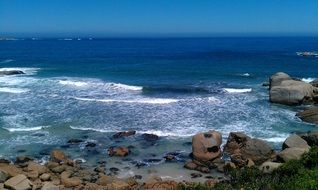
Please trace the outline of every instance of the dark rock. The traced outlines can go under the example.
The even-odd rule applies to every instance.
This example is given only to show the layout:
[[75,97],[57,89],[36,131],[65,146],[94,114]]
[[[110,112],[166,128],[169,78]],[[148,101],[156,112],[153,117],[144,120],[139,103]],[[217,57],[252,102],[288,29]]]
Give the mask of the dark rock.
[[6,164],[12,163],[11,162],[11,161],[3,158],[0,158],[0,164],[3,164],[1,163]]
[[120,170],[119,169],[115,167],[111,167],[109,170],[112,172],[119,172]]
[[61,145],[60,148],[65,149],[70,148],[70,145]]
[[202,177],[202,174],[198,173],[191,173],[190,176],[191,174],[191,178],[197,178]]
[[140,175],[135,175],[134,178],[136,179],[140,179],[138,180],[142,179],[142,176]]
[[17,156],[15,163],[20,164],[28,162],[34,160],[34,159],[28,156],[19,156],[18,158]]
[[26,74],[22,71],[18,70],[11,70],[9,71],[0,71],[0,75],[13,75]]
[[318,132],[310,132],[312,131],[309,132],[305,134],[300,134],[301,138],[302,138],[306,141],[309,146],[318,146]]
[[20,150],[18,150],[17,153],[25,153],[27,151],[22,149]]
[[87,147],[96,147],[96,143],[90,142],[86,142],[88,143],[84,146]]
[[262,85],[262,86],[267,87],[271,86],[270,85],[268,82],[264,82]]
[[66,143],[71,144],[78,144],[83,142],[83,140],[77,139],[71,139]]
[[135,165],[138,169],[142,167],[148,166],[148,164],[143,162],[137,162]]
[[113,135],[113,138],[116,138],[114,139],[119,138],[131,136],[136,134],[136,131],[122,131],[124,132],[119,132]]
[[142,134],[141,136],[144,140],[149,141],[155,141],[159,140],[159,136],[153,134],[149,134],[145,133],[146,134]]
[[128,149],[135,149],[136,147],[132,145],[127,146]]

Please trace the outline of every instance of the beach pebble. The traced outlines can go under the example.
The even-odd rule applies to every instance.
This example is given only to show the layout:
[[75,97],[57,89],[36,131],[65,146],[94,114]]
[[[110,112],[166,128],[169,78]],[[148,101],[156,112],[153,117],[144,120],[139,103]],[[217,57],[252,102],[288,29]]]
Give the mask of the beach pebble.
[[49,173],[45,173],[41,175],[40,178],[42,181],[46,181],[50,180],[51,176]]

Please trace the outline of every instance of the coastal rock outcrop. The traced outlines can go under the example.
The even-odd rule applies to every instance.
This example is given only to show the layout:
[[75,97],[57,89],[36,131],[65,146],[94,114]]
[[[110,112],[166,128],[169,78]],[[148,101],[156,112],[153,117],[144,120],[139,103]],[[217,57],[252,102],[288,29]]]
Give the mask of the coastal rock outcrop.
[[295,115],[301,119],[301,120],[309,123],[318,124],[318,107],[312,107],[314,108],[310,108],[306,110],[300,112]]
[[302,81],[296,80],[292,78],[288,75],[287,74],[282,72],[278,72],[270,77],[270,89],[269,94],[270,102],[275,103],[277,103],[287,105],[298,105],[304,103],[312,103],[314,98],[314,96],[317,91],[317,89],[313,86],[312,85]]
[[4,71],[0,71],[0,76],[3,75],[13,75],[26,74],[22,71],[18,70],[2,70]]
[[282,146],[282,148],[283,150],[287,148],[291,148],[295,147],[298,148],[302,148],[309,149],[310,147],[305,140],[300,137],[301,136],[296,135],[292,135],[288,137],[284,142]]
[[246,165],[252,161],[257,165],[261,164],[272,157],[273,153],[274,153],[270,146],[262,140],[249,137],[243,133],[237,132],[231,132],[229,135],[227,142],[224,148],[224,152],[228,153],[231,157],[231,160],[238,164],[240,166],[244,165],[243,163],[247,164]]

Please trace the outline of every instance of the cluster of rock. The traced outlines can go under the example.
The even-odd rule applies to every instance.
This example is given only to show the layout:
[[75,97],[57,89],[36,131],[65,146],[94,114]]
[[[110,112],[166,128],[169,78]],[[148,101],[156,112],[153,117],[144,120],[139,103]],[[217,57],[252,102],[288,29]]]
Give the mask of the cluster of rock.
[[307,83],[291,77],[287,74],[282,72],[278,72],[270,77],[269,84],[269,98],[270,102],[275,103],[286,105],[294,105],[309,104],[313,105],[312,107],[308,109],[301,112],[297,113],[296,117],[297,116],[304,121],[317,124],[318,122],[318,108],[315,106],[318,102],[318,81],[314,81],[310,83]]
[[[221,148],[221,134],[216,131],[210,131],[206,133],[200,133],[194,136],[192,142],[193,155],[191,161],[189,161],[185,164],[185,168],[202,172],[209,173],[211,169],[217,168],[218,172],[225,172],[230,168],[257,167],[265,173],[269,173],[280,166],[283,163],[295,159],[300,159],[303,154],[309,151],[311,145],[318,145],[318,133],[312,133],[314,132],[298,135],[292,135],[285,140],[282,146],[282,151],[276,152],[263,140],[252,138],[241,132],[232,132],[230,133],[222,153]],[[230,159],[229,161],[224,161],[220,159],[223,153],[228,155]]]
[[0,159],[0,189],[27,190],[35,189],[48,190],[69,190],[73,189],[84,190],[122,190],[145,189],[175,189],[180,183],[170,180],[164,180],[157,176],[151,176],[145,181],[141,183],[137,177],[132,177],[125,179],[120,179],[111,175],[106,175],[104,167],[100,166],[92,170],[81,167],[79,164],[71,160],[60,150],[55,150],[51,152],[50,161],[44,165],[38,163],[29,157],[18,157],[13,164],[4,159]]

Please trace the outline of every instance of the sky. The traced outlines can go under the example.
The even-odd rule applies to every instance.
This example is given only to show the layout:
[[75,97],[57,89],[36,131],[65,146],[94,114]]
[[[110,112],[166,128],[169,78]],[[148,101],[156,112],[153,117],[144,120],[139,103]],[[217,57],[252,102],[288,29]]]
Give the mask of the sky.
[[118,36],[212,36],[261,35],[318,35],[318,0],[206,0],[0,0],[0,36],[48,36],[101,36],[105,37]]

